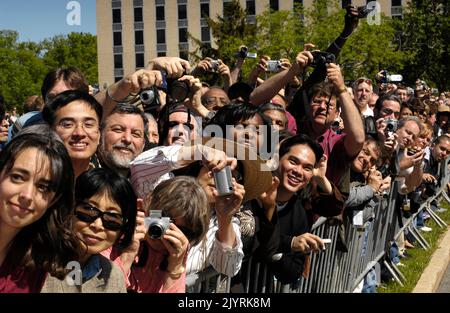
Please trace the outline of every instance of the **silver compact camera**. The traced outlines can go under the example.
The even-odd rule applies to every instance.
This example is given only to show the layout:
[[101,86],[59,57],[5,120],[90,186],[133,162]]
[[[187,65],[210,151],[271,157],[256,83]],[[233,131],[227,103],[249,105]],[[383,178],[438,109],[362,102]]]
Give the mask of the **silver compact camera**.
[[218,72],[219,68],[219,67],[221,63],[219,60],[211,60],[210,62],[211,68],[211,72],[215,72],[214,73]]
[[388,118],[383,121],[386,123],[386,129],[385,127],[386,132],[391,133],[397,132],[396,131],[398,127],[398,121],[396,119]]
[[233,191],[232,180],[232,175],[230,166],[227,166],[218,172],[215,172],[214,175],[215,186],[218,192],[219,196],[224,196],[232,194],[234,190]]
[[281,70],[281,61],[279,60],[269,60],[267,63],[267,72],[280,72]]
[[162,211],[160,210],[151,210],[150,212],[150,216],[145,218],[144,220],[144,224],[151,239],[161,239],[169,227],[171,220],[169,217],[162,217]]

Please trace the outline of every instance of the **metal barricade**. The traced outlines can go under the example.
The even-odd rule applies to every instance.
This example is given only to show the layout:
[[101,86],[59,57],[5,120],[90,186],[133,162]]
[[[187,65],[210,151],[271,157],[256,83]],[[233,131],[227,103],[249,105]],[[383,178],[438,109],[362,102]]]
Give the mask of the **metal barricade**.
[[[345,224],[347,252],[337,251],[337,244],[340,226],[330,225],[325,218],[321,218],[313,225],[311,233],[323,238],[330,238],[331,242],[324,252],[310,255],[310,269],[308,278],[301,278],[294,284],[281,285],[270,272],[267,264],[255,262],[251,258],[246,261],[246,272],[242,274],[244,283],[240,291],[248,293],[278,293],[282,292],[297,293],[348,293],[353,291],[363,279],[368,272],[388,253],[391,245],[401,232],[407,229],[417,238],[420,245],[426,249],[429,245],[412,223],[420,210],[429,210],[436,222],[445,225],[444,221],[429,209],[430,203],[443,195],[449,203],[450,199],[445,190],[450,177],[449,163],[450,157],[441,163],[440,171],[441,175],[440,188],[436,195],[430,198],[420,207],[418,212],[405,221],[402,228],[398,227],[398,217],[396,211],[398,192],[398,182],[394,181],[388,195],[378,197],[375,203],[374,218],[365,224],[363,229],[355,228],[348,220]],[[231,279],[217,273],[211,267],[201,273],[186,277],[187,290],[197,292],[234,292],[230,285]],[[386,266],[398,283],[402,284],[403,275],[391,262],[383,261]]]

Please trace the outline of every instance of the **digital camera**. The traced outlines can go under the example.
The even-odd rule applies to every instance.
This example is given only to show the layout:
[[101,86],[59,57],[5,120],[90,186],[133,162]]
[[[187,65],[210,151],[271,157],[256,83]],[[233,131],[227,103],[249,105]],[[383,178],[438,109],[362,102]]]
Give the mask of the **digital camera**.
[[319,51],[312,51],[311,53],[313,56],[313,60],[311,64],[312,67],[322,66],[328,63],[335,63],[336,61],[335,55],[331,53]]
[[149,236],[153,239],[158,239],[162,238],[166,231],[168,230],[171,220],[169,217],[162,217],[162,211],[160,210],[151,210],[150,212],[150,216],[145,218],[144,220],[144,224],[147,230]]
[[248,48],[245,46],[241,46],[240,49],[236,55],[238,57],[242,59],[249,58],[257,58],[257,53],[248,52]]
[[413,148],[407,148],[407,155],[411,156],[417,153],[419,151]]
[[221,63],[219,60],[211,60],[210,62],[211,68],[211,72],[216,72],[214,73],[218,72],[219,68],[219,67]]
[[396,119],[388,118],[386,119],[385,120],[386,126],[385,130],[387,131],[385,132],[389,132],[393,133],[397,130],[398,126],[398,121]]
[[381,83],[402,82],[403,80],[403,79],[402,75],[398,74],[390,74],[386,71],[383,71],[381,78]]
[[223,196],[232,194],[233,192],[232,179],[232,175],[230,166],[226,166],[226,167],[219,171],[220,172],[215,172],[214,175],[215,186],[218,192],[219,196]]
[[139,96],[141,102],[143,106],[144,112],[149,112],[160,107],[161,105],[158,89],[154,86],[151,87],[142,91],[141,92]]
[[267,72],[280,72],[281,70],[281,61],[279,60],[269,60],[267,63]]
[[162,85],[160,88],[166,93],[169,99],[169,102],[175,103],[179,103],[184,101],[189,95],[190,89],[188,83],[185,81],[179,81],[178,78],[167,78],[167,76],[163,71],[162,76],[163,80]]

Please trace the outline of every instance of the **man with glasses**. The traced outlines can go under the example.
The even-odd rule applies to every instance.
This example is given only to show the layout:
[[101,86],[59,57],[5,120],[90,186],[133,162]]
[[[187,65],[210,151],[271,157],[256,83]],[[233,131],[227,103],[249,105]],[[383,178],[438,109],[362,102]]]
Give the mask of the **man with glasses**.
[[103,111],[101,106],[90,94],[77,90],[68,90],[59,94],[45,106],[42,113],[44,121],[57,133],[63,142],[71,158],[75,176],[76,177],[95,166],[91,163],[91,158],[96,152],[100,139],[100,123]]
[[369,107],[369,103],[373,90],[372,81],[367,78],[363,77],[356,80],[353,85],[354,100],[363,116],[374,116],[373,110]]
[[202,102],[206,109],[212,111],[216,111],[220,108],[230,103],[230,100],[227,94],[224,90],[219,87],[213,86],[214,87],[210,87],[208,91],[202,96]]

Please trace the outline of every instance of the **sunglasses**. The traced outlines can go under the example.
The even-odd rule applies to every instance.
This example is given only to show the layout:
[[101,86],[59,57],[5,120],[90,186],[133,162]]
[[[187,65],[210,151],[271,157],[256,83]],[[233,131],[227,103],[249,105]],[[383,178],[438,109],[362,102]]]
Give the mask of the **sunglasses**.
[[101,218],[102,222],[104,228],[109,229],[107,230],[117,231],[121,230],[125,222],[124,218],[121,214],[117,213],[109,212],[104,212],[100,210],[94,206],[88,203],[81,203],[75,210],[75,215],[79,220],[88,223],[93,223],[96,219]]
[[171,128],[178,127],[180,125],[186,126],[191,132],[194,128],[194,125],[186,122],[187,123],[182,123],[175,121],[169,121],[168,123],[168,127]]
[[366,78],[359,78],[361,79],[357,79],[355,82],[355,84],[356,86],[364,82],[365,83],[371,85],[372,85],[372,81],[370,79]]

